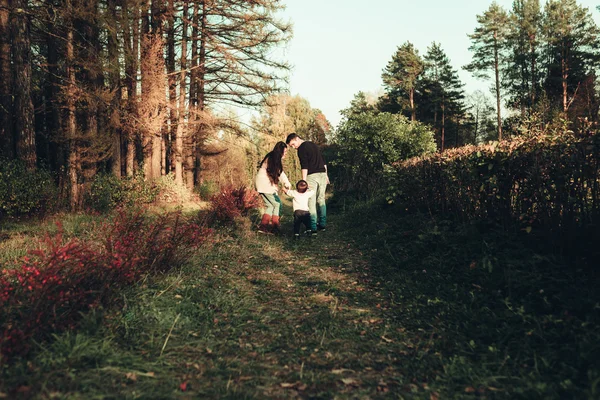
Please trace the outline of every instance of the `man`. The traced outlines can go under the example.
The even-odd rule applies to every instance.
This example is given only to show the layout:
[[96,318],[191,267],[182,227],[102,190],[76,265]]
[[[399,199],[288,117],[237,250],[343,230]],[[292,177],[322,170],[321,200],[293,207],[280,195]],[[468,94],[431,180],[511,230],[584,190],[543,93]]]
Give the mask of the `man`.
[[327,168],[319,148],[316,144],[310,141],[306,141],[300,138],[296,133],[292,133],[287,136],[286,143],[290,146],[297,150],[301,166],[302,175],[302,179],[308,182],[309,188],[316,192],[309,200],[309,209],[311,220],[311,230],[313,234],[320,230],[324,230],[326,226],[326,210],[325,193],[327,185],[330,183],[327,172]]

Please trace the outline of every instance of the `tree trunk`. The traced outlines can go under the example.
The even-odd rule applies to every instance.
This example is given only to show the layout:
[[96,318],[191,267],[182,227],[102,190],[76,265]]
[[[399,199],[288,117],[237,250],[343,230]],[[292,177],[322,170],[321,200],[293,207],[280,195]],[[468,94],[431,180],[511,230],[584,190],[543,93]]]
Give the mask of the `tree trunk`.
[[175,136],[175,147],[174,151],[175,167],[175,182],[181,186],[183,183],[183,160],[184,148],[183,144],[184,140],[185,123],[186,107],[185,109],[186,86],[187,51],[188,13],[188,2],[184,0],[183,7],[182,38],[181,43],[180,71],[179,88],[178,117],[177,126]]
[[444,99],[442,99],[441,109],[442,113],[441,124],[441,151],[442,153],[445,149],[445,106]]
[[409,99],[411,111],[411,121],[416,121],[416,111],[414,103],[414,88],[409,90]]
[[0,154],[10,159],[15,158],[15,151],[14,136],[12,116],[12,89],[11,84],[12,80],[11,71],[10,19],[9,6],[9,0],[0,0],[0,144]]
[[194,130],[196,132],[193,145],[195,150],[193,159],[194,167],[194,180],[195,184],[201,184],[201,154],[202,142],[206,136],[206,126],[203,122],[205,106],[205,86],[206,64],[206,48],[208,8],[205,0],[203,0],[201,14],[199,15],[196,4],[196,10],[194,16],[195,26],[199,26],[199,50],[194,65],[196,66],[195,89],[195,96],[197,99],[194,109],[195,113],[195,125],[199,127]]
[[[128,9],[128,0],[122,0],[123,24],[124,39],[125,45],[125,75],[127,91],[127,111],[130,116],[137,116],[137,80],[139,41],[139,34],[140,8],[132,10],[133,16],[130,20]],[[135,171],[135,163],[137,130],[131,124],[127,124],[126,151],[125,172],[127,177],[132,177]]]
[[[48,73],[46,78],[45,93],[46,110],[45,119],[46,132],[49,140],[49,162],[50,168],[54,171],[65,165],[63,150],[63,146],[59,145],[58,140],[60,135],[61,115],[58,102],[59,94],[59,89],[62,82],[60,78],[61,74],[59,66],[58,41],[59,33],[57,28],[54,23],[50,23],[48,27],[48,32],[46,36]],[[54,9],[50,6],[49,11],[51,21],[54,21],[55,16]]]
[[530,113],[535,105],[536,97],[536,82],[535,78],[536,74],[536,65],[535,48],[530,38],[530,54],[531,58],[530,62],[531,74],[530,100]]
[[109,85],[112,95],[112,100],[110,106],[110,121],[109,125],[113,139],[112,148],[112,152],[111,169],[114,176],[121,177],[122,171],[122,154],[121,150],[122,142],[120,123],[120,112],[121,94],[119,52],[117,38],[117,31],[118,29],[117,20],[116,0],[108,0],[108,11],[110,18],[108,21],[108,58],[110,67],[109,72]]
[[499,53],[497,37],[497,32],[494,32],[494,58],[495,80],[495,84],[497,104],[497,113],[498,135],[498,140],[501,141],[502,139],[502,130],[501,109],[500,86],[499,63]]
[[568,81],[567,83],[568,75],[568,68],[565,51],[563,50],[562,54],[561,67],[562,95],[563,111],[566,115],[568,108]]
[[175,136],[177,123],[177,82],[175,74],[176,59],[175,50],[175,7],[174,0],[168,0],[168,17],[167,40],[167,66],[169,98],[169,117],[168,138],[169,136],[166,159],[168,160],[170,172],[175,170],[175,153],[173,150],[173,144],[175,140]]
[[[141,11],[141,38],[140,42],[141,48],[140,70],[141,74],[141,91],[142,101],[140,105],[140,110],[143,106],[145,109],[151,107],[150,98],[151,82],[149,82],[151,78],[150,74],[151,72],[148,59],[151,55],[151,47],[150,24],[148,13],[149,9],[148,4],[149,0],[143,0]],[[145,125],[140,129],[142,135],[141,139],[143,155],[144,176],[146,180],[151,180],[153,177],[152,158],[153,152],[153,133],[151,125],[150,116],[145,113],[140,113],[141,123]]]
[[163,119],[165,94],[164,87],[165,72],[164,57],[164,47],[162,14],[164,13],[163,0],[152,0],[151,14],[152,36],[153,46],[158,46],[153,52],[155,58],[156,70],[153,77],[156,81],[154,83],[157,87],[152,92],[152,96],[156,96],[156,121],[153,125],[152,152],[152,176],[156,179],[162,175],[163,149],[165,146],[163,144],[164,137],[163,136],[164,123]]
[[69,154],[67,167],[67,171],[70,188],[69,204],[72,211],[78,210],[80,202],[79,177],[80,164],[79,157],[79,145],[76,131],[75,98],[76,84],[74,66],[74,37],[72,27],[69,27],[67,32],[66,49],[66,72],[67,84],[65,97],[66,99],[66,110],[67,114],[65,130],[69,145]]
[[14,113],[15,131],[17,136],[16,147],[17,157],[25,162],[27,168],[32,169],[36,168],[36,158],[35,135],[33,119],[34,115],[34,111],[31,96],[31,55],[30,32],[30,22],[27,14],[29,9],[27,0],[14,0],[13,14],[11,19],[12,25],[12,40],[13,46],[12,50],[14,81]]

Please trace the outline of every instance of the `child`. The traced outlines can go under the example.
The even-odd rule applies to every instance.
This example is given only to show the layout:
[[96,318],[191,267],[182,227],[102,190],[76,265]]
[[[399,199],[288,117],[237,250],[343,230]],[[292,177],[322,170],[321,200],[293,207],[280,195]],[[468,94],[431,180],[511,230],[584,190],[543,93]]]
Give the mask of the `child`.
[[[299,180],[296,185],[296,190],[288,190],[284,189],[287,195],[293,198],[294,222],[294,235],[295,239],[299,239],[300,235],[300,228],[303,223],[310,233],[311,222],[310,214],[308,205],[310,196],[311,197],[316,193],[312,190],[308,190],[308,183],[304,180]],[[314,236],[317,232],[311,232]]]

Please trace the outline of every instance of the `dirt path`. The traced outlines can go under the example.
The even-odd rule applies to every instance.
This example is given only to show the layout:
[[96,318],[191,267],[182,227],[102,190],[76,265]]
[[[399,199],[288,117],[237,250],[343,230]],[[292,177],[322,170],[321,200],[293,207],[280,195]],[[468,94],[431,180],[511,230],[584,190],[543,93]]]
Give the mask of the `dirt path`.
[[[291,238],[289,222],[283,227],[286,234],[282,237],[256,235],[257,249],[243,263],[238,275],[246,279],[242,290],[255,299],[255,306],[249,311],[253,314],[237,339],[239,343],[238,360],[251,360],[230,377],[227,388],[230,395],[283,398],[299,396],[305,398],[332,398],[338,396],[353,398],[369,398],[401,393],[405,396],[417,395],[424,396],[428,390],[427,385],[410,378],[416,371],[407,372],[406,360],[416,352],[416,347],[423,344],[420,338],[414,344],[396,318],[398,305],[392,304],[370,279],[369,266],[364,256],[335,232],[335,220],[326,232],[320,232],[316,238],[304,237],[297,242]],[[235,333],[222,331],[221,335],[228,336]]]

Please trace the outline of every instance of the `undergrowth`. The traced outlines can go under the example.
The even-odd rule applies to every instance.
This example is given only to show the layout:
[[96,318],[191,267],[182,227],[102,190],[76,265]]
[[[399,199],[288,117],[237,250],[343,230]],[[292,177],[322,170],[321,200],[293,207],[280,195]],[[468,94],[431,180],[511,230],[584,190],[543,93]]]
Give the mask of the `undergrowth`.
[[250,222],[217,228],[211,240],[215,245],[198,250],[186,263],[165,273],[149,274],[136,285],[122,288],[118,308],[95,309],[82,316],[77,329],[55,334],[53,339],[38,343],[28,356],[0,370],[0,394],[10,398],[275,398],[532,399],[588,399],[599,398],[599,297],[596,277],[584,262],[570,261],[546,247],[541,231],[507,231],[488,224],[462,224],[426,215],[405,213],[399,206],[332,201],[329,229],[315,236],[292,240],[290,210],[283,210],[283,237],[257,235]]
[[[443,370],[430,385],[438,390],[442,398],[466,396],[470,393],[500,398],[598,398],[600,394],[600,334],[597,329],[600,318],[600,295],[596,270],[590,269],[584,254],[578,259],[562,256],[548,246],[543,232],[523,230],[509,230],[487,223],[462,223],[420,214],[409,214],[399,207],[371,203],[367,206],[355,205],[340,227],[347,238],[354,240],[370,259],[373,275],[395,305],[405,327],[431,336],[433,345],[431,350],[440,355],[436,366]],[[358,241],[354,232],[357,225],[361,227]],[[594,243],[580,246],[592,251]]]

